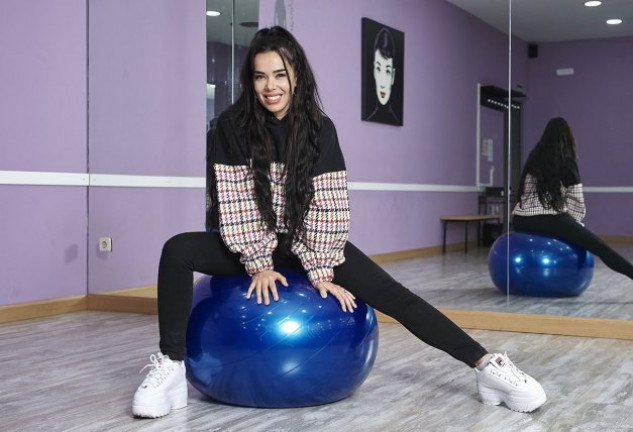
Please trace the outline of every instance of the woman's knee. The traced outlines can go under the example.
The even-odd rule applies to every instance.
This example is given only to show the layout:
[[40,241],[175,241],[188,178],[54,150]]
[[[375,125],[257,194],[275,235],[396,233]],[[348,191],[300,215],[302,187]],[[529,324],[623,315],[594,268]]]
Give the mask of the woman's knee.
[[188,232],[175,235],[165,242],[162,250],[161,261],[168,260],[171,262],[178,261],[187,261],[191,258],[189,255],[195,252],[198,247],[196,246],[200,240],[200,236],[203,236],[207,233],[201,232],[200,233],[194,232]]
[[407,309],[412,305],[418,302],[420,298],[414,293],[399,283],[394,281],[393,285],[386,287],[382,296],[385,310],[385,313],[392,315]]
[[163,255],[180,255],[180,252],[184,249],[186,249],[186,244],[188,241],[189,233],[181,233],[172,237],[166,241],[163,247],[162,252]]
[[372,281],[366,281],[355,286],[351,285],[348,287],[349,291],[368,304],[380,311],[390,316],[397,315],[399,311],[406,309],[413,303],[417,302],[419,298],[417,295],[392,278],[390,277]]

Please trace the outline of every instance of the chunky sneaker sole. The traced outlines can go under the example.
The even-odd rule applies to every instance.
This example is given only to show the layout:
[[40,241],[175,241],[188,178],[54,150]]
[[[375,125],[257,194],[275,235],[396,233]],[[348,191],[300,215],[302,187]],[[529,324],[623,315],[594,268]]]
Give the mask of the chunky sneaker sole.
[[544,391],[537,395],[530,395],[526,396],[507,394],[500,394],[498,390],[488,388],[484,386],[480,386],[479,391],[482,402],[487,405],[498,406],[496,405],[504,404],[509,410],[526,413],[532,412],[540,407],[546,402],[547,398]]
[[134,400],[132,410],[134,416],[145,418],[158,418],[168,415],[173,410],[181,409],[187,407],[188,403],[188,389],[186,383],[171,391],[170,390],[169,399],[158,404],[148,405],[143,404]]

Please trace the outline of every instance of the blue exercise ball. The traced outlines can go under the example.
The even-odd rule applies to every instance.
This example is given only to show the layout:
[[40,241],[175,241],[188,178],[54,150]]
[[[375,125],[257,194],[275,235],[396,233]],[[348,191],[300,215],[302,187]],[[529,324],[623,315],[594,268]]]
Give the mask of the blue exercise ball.
[[267,306],[257,304],[254,296],[248,301],[245,297],[251,279],[246,275],[203,277],[194,285],[194,299],[187,332],[186,366],[188,380],[198,390],[212,399],[224,403],[250,407],[283,408],[319,405],[343,399],[355,391],[367,377],[374,363],[378,345],[378,330],[376,317],[373,309],[357,299],[357,307],[353,313],[343,312],[338,301],[331,294],[323,300],[304,274],[293,271],[279,270],[288,279],[289,288],[278,285],[280,300]]
[[[507,287],[508,261],[509,256],[509,271],[510,277],[509,290],[510,294],[530,296],[555,297],[578,296],[589,286],[593,275],[594,260],[591,253],[581,248],[569,244],[561,240],[538,234],[519,232],[513,232],[501,236],[494,242],[489,252],[488,261],[489,272],[493,282],[498,289],[505,294]],[[508,252],[508,236],[509,238],[509,255]]]

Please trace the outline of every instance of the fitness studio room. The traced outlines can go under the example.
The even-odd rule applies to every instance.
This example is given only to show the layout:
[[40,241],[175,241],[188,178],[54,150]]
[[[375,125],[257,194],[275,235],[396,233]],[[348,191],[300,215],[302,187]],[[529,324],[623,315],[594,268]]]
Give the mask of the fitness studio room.
[[228,432],[427,431],[633,431],[633,176],[633,0],[0,0],[0,347],[0,431],[224,431]]

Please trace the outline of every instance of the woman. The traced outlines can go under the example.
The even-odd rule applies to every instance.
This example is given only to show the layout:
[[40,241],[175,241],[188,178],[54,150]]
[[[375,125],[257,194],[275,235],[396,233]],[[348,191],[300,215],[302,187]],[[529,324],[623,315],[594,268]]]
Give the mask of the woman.
[[582,224],[586,212],[581,180],[578,169],[576,144],[570,127],[564,118],[557,117],[549,120],[540,140],[530,154],[524,167],[519,187],[519,200],[513,211],[513,225],[516,231],[543,234],[557,238],[587,250],[600,257],[608,267],[633,279],[633,265],[611,248]]
[[267,305],[280,298],[276,283],[287,286],[286,279],[274,269],[281,267],[302,269],[323,298],[332,295],[339,301],[343,313],[353,311],[356,296],[375,308],[395,318],[421,340],[444,351],[475,369],[480,393],[484,403],[496,405],[504,402],[511,410],[529,412],[545,403],[546,397],[541,385],[515,367],[506,355],[491,354],[437,310],[398,283],[347,240],[349,215],[345,166],[333,123],[321,111],[315,80],[303,50],[291,34],[281,27],[259,30],[251,43],[241,74],[243,92],[238,101],[220,116],[212,141],[211,161],[215,178],[210,220],[216,221],[218,229],[211,232],[186,233],[175,236],[165,244],[161,257],[158,277],[160,353],[151,356],[150,371],[134,396],[133,413],[141,417],[159,417],[187,405],[187,386],[184,363],[185,337],[192,296],[192,271],[214,275],[234,274],[246,271],[252,278],[246,298],[255,297],[257,303]]

